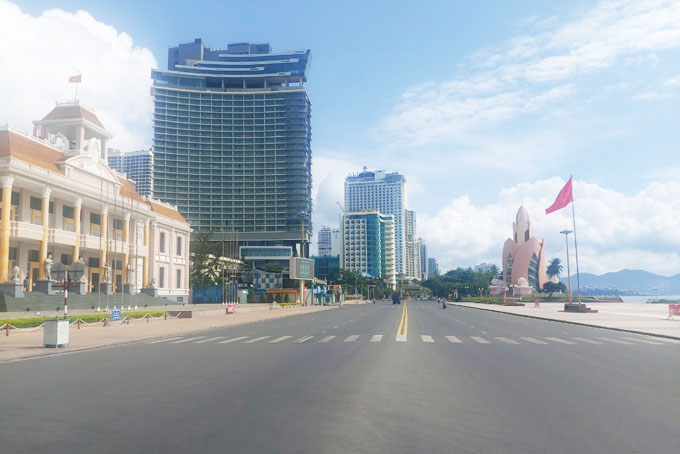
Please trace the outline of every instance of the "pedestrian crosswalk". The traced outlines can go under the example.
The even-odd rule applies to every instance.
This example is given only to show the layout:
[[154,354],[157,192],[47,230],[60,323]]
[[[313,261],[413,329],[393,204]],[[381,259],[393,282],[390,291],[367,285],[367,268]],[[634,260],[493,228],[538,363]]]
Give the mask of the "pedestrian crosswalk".
[[[637,345],[658,346],[666,346],[679,345],[680,341],[669,339],[644,336],[616,336],[608,337],[600,336],[592,338],[570,336],[566,337],[531,337],[523,336],[515,338],[503,336],[457,336],[453,335],[437,336],[426,334],[418,335],[400,335],[393,339],[397,342],[416,342],[426,344],[439,343],[476,345],[480,344],[489,345],[493,344],[514,346],[523,345],[566,345],[570,346],[583,345],[595,346],[612,345],[633,346]],[[202,336],[189,337],[179,336],[152,340],[145,344],[171,344],[175,345],[186,344],[260,344],[264,343],[269,344],[346,343],[359,343],[363,342],[378,343],[385,343],[386,336],[382,334],[375,334],[367,335],[353,334],[345,336],[314,334],[297,337],[290,335],[284,335],[277,337],[269,335],[257,336],[256,333],[235,337],[219,336],[212,337]]]

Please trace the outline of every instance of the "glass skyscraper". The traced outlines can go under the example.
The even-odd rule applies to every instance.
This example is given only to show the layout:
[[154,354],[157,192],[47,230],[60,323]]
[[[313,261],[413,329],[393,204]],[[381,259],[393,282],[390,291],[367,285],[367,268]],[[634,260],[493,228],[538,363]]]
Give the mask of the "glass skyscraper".
[[213,240],[220,241],[225,232],[237,232],[241,256],[251,261],[292,255],[296,245],[302,242],[301,221],[304,225],[306,244],[311,230],[311,103],[304,86],[310,50],[273,53],[269,44],[236,43],[228,45],[227,50],[209,49],[199,40],[169,49],[167,70],[152,69],[154,109],[154,157],[155,165],[154,196],[177,206],[195,231],[213,231]]
[[152,150],[145,150],[123,153],[118,150],[109,149],[108,158],[109,166],[121,172],[126,174],[128,179],[132,181],[133,185],[140,195],[152,197],[153,193],[154,165]]

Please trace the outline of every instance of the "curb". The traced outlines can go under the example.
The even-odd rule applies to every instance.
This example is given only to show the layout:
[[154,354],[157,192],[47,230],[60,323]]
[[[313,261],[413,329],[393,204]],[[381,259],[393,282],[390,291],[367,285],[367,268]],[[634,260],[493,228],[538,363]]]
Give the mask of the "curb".
[[[127,346],[157,340],[176,337],[177,333],[173,335],[164,335],[156,337],[151,337],[143,339],[134,340],[92,347],[84,347],[66,351],[59,351],[58,349],[44,350],[44,354],[4,360],[0,360],[0,365],[8,363],[24,361],[65,355],[100,350],[117,347]],[[215,326],[192,331],[185,332],[179,334],[186,335],[192,335],[220,329],[227,329],[233,327],[245,326],[281,318],[286,318],[299,315],[308,315],[306,314],[292,314],[288,313],[274,319],[258,320],[232,325],[224,326]]]
[[523,317],[568,324],[604,329],[643,335],[666,338],[674,340],[680,340],[680,337],[662,334],[652,333],[622,328],[609,327],[580,322],[561,320],[538,316],[512,313],[494,309],[471,306],[467,306],[459,303],[450,303],[456,306],[499,313],[515,316]]

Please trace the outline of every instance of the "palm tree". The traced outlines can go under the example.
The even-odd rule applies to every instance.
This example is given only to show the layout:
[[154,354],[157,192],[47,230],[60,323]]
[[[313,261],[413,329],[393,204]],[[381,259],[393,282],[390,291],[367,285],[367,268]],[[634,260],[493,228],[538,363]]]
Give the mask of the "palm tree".
[[561,260],[559,258],[555,258],[550,261],[550,262],[547,268],[546,273],[548,277],[558,276],[559,278],[560,273],[564,270],[561,264]]

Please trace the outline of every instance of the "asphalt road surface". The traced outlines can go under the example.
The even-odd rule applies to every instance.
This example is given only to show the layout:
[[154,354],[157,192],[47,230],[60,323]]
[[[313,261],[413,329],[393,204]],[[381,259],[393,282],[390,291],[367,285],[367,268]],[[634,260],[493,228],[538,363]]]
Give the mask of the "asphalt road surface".
[[386,302],[364,305],[104,349],[0,364],[0,453],[166,453],[171,452],[328,453],[675,453],[680,435],[680,342],[453,306],[443,309],[432,301],[410,301],[399,306]]

